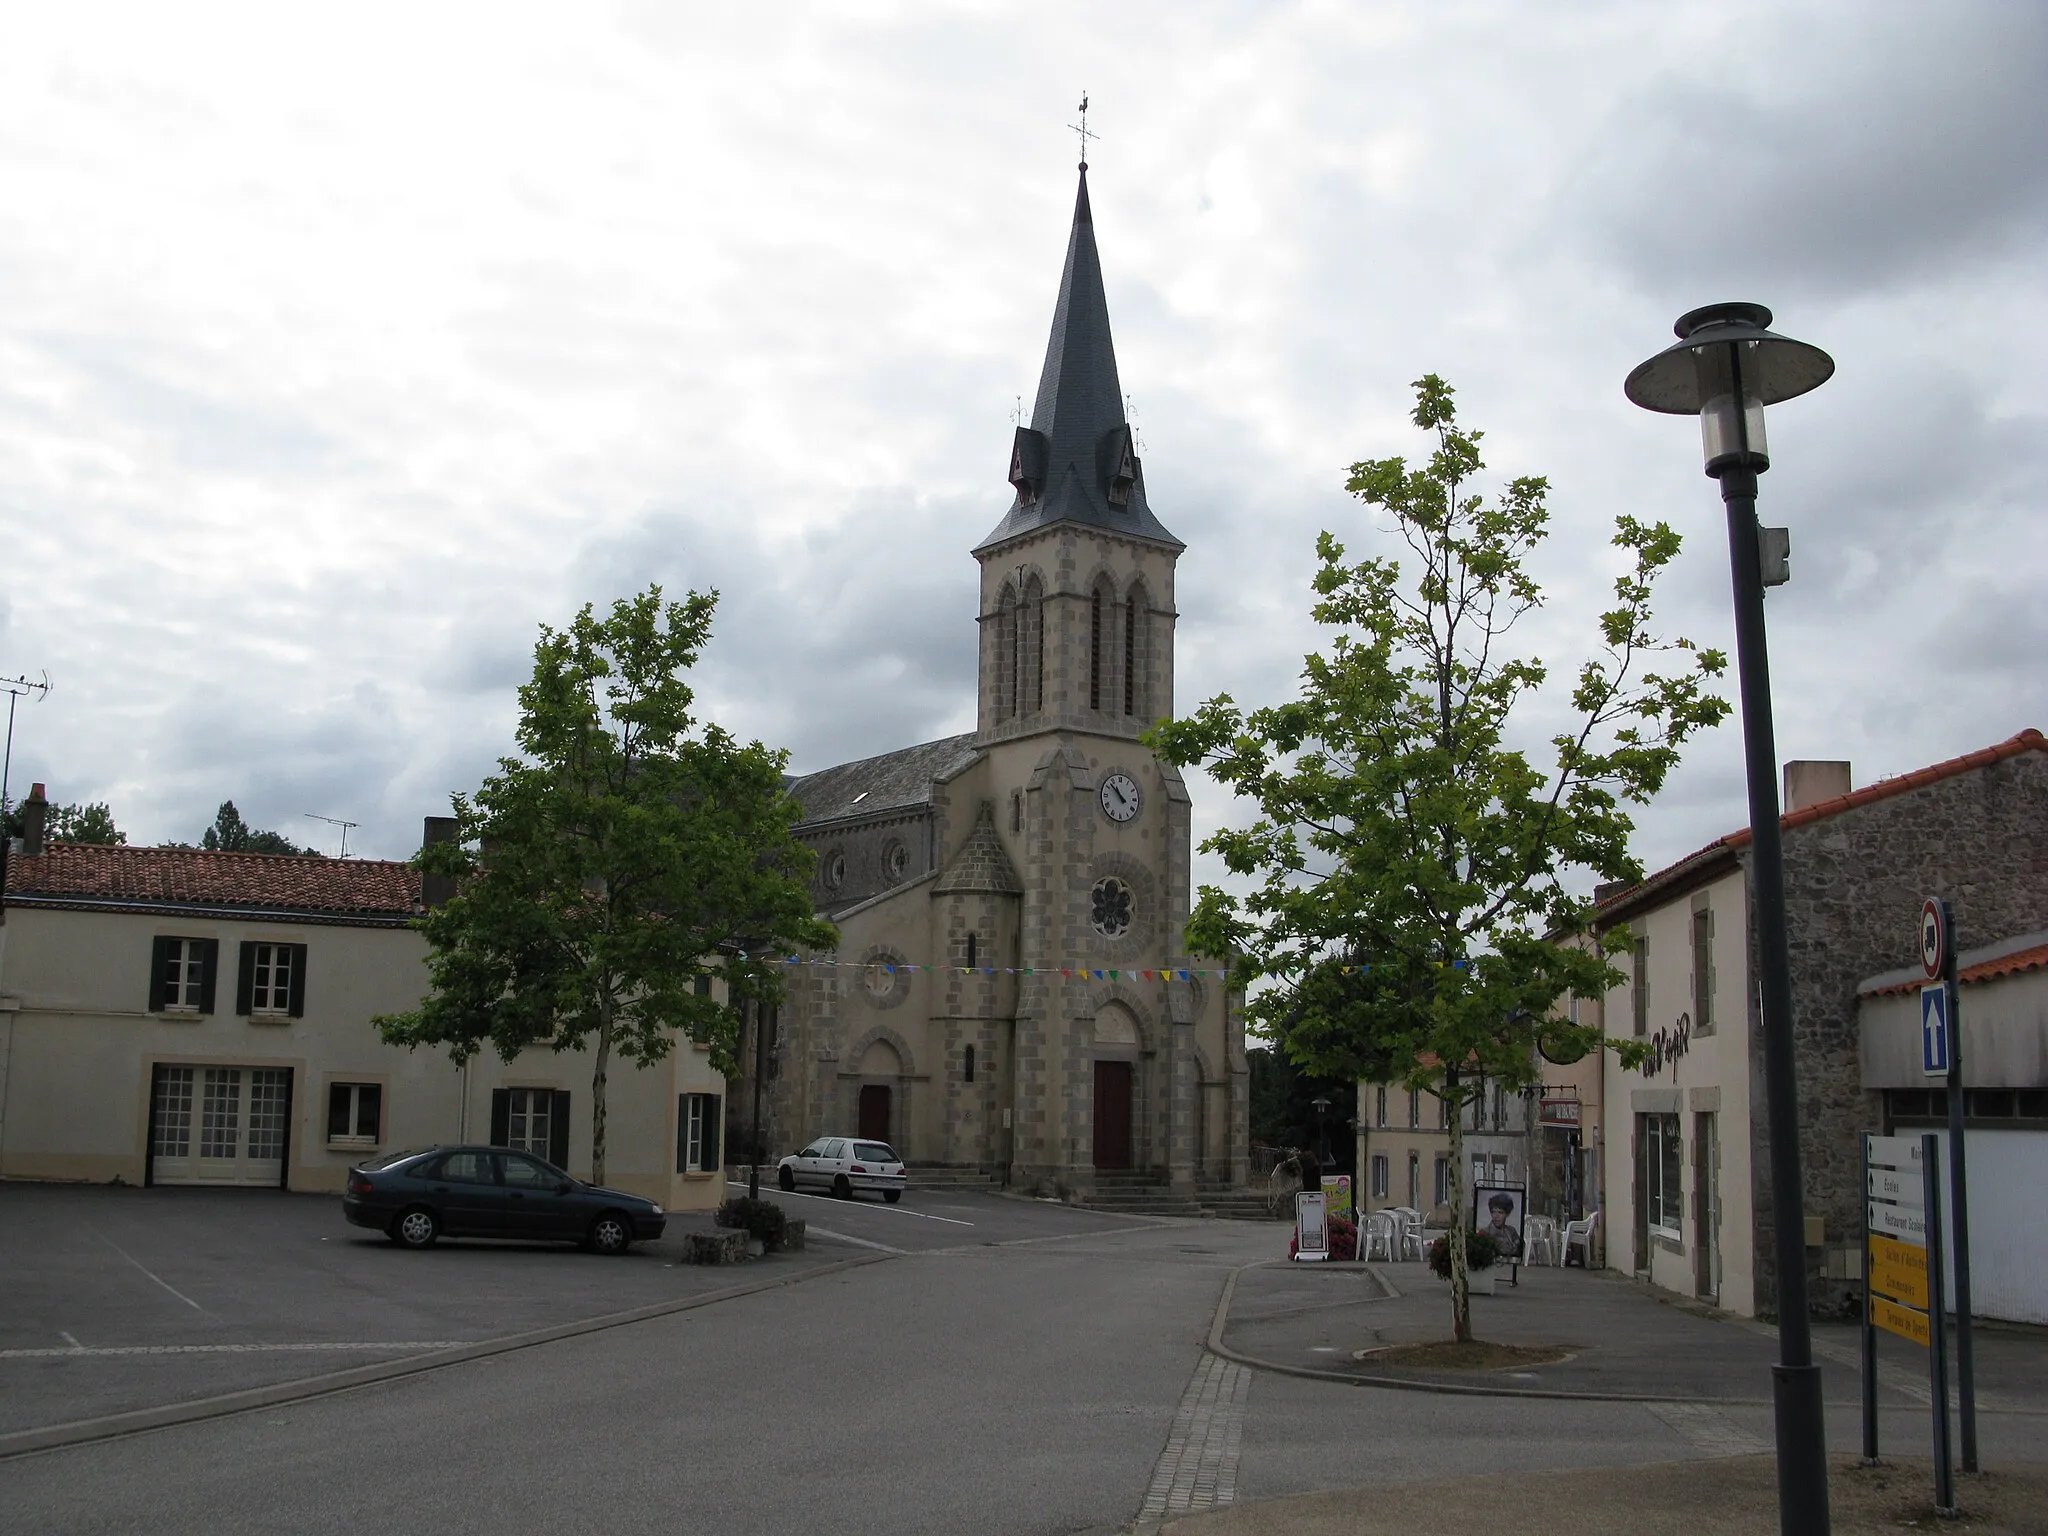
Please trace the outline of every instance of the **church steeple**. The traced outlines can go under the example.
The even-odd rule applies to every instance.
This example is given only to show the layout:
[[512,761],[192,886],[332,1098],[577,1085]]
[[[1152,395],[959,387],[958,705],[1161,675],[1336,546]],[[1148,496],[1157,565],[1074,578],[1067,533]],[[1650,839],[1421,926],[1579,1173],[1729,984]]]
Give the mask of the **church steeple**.
[[1149,511],[1141,468],[1125,415],[1095,238],[1085,162],[1081,167],[1072,227],[1048,345],[1029,428],[1019,425],[1013,439],[1009,477],[1017,496],[1002,522],[976,547],[977,554],[1036,530],[1064,522],[1079,523],[1182,549],[1181,545]]

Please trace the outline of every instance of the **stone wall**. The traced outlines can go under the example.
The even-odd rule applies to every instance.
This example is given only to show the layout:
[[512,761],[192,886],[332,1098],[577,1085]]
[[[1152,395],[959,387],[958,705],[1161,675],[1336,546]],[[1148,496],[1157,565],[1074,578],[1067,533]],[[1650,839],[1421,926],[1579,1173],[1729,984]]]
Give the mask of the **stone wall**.
[[[1864,1202],[1857,1135],[1880,1126],[1880,1098],[1860,1088],[1856,1001],[1858,983],[1873,974],[1918,963],[1918,913],[1927,895],[1945,896],[1954,910],[1959,950],[2048,926],[2048,754],[2035,749],[1788,829],[1784,836],[1805,1213],[1823,1219],[1828,1243],[1853,1242],[1861,1229]],[[1753,1119],[1758,1310],[1775,1312],[1775,1258],[1766,1115]],[[1822,1250],[1808,1249],[1816,1310],[1835,1310],[1852,1288],[1821,1273]],[[1751,1003],[1756,1103],[1763,1104],[1760,1041]]]

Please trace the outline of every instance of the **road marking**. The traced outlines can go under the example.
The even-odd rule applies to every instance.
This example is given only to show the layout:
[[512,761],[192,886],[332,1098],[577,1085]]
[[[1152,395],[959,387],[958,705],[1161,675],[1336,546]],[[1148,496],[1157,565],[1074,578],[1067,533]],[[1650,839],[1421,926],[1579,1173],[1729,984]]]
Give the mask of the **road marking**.
[[61,1358],[286,1352],[361,1352],[428,1351],[464,1347],[467,1341],[430,1341],[195,1344],[86,1347],[74,1343],[68,1348],[0,1349],[0,1359]]
[[1649,1413],[1670,1427],[1695,1448],[1708,1457],[1751,1455],[1771,1451],[1770,1443],[1732,1421],[1714,1405],[1696,1402],[1665,1402],[1645,1405]]
[[134,1258],[103,1234],[95,1233],[118,1254],[168,1292],[196,1310],[206,1311],[201,1305],[179,1291]]
[[[907,1216],[950,1224],[973,1227],[975,1222],[939,1216],[897,1205],[868,1206],[863,1204],[861,1208],[892,1215]],[[775,1194],[781,1198],[810,1199],[824,1201],[843,1208],[850,1204],[836,1196],[807,1194],[800,1191],[783,1191],[778,1188]],[[728,1179],[728,1188],[746,1188],[746,1181]]]
[[73,1350],[81,1350],[85,1347],[69,1332],[60,1330],[59,1335],[70,1345]]
[[807,1235],[814,1235],[829,1240],[842,1242],[894,1255],[908,1255],[910,1251],[873,1241],[818,1227],[813,1224],[806,1224]]
[[1246,1368],[1204,1352],[1179,1403],[1172,1426],[1139,1515],[1140,1528],[1179,1515],[1233,1504],[1245,1411],[1252,1375]]

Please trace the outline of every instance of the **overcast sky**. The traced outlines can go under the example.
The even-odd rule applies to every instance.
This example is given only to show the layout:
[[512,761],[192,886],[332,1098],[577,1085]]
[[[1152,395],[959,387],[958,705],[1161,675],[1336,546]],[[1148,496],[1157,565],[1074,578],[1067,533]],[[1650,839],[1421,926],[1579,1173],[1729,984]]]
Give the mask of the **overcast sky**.
[[[1763,521],[1791,526],[1795,579],[1768,602],[1781,756],[1851,759],[1859,785],[2048,724],[2048,334],[2048,8],[2035,4],[1080,4],[57,6],[19,0],[0,61],[0,672],[51,676],[49,700],[19,708],[11,785],[111,804],[132,841],[195,840],[218,804],[333,850],[311,811],[361,822],[352,849],[395,858],[506,750],[536,626],[657,581],[724,593],[700,696],[729,728],[788,748],[799,772],[973,727],[975,544],[1002,515],[1012,409],[1036,387],[1073,201],[1075,103],[1091,95],[1093,204],[1116,340],[1157,514],[1181,538],[1178,708],[1220,692],[1269,703],[1295,686],[1316,531],[1375,548],[1372,526],[1341,488],[1351,461],[1427,449],[1405,418],[1415,377],[1447,376],[1497,475],[1547,474],[1556,532],[1538,565],[1550,602],[1530,642],[1561,666],[1584,655],[1616,564],[1606,542],[1617,513],[1670,519],[1688,540],[1658,604],[1664,629],[1732,649],[1725,537],[1693,423],[1631,408],[1620,382],[1693,305],[1748,298],[1838,359],[1833,383],[1772,413]],[[1638,825],[1651,868],[1745,822],[1738,729],[1711,732]],[[1214,789],[1197,795],[1203,830],[1230,814]]]

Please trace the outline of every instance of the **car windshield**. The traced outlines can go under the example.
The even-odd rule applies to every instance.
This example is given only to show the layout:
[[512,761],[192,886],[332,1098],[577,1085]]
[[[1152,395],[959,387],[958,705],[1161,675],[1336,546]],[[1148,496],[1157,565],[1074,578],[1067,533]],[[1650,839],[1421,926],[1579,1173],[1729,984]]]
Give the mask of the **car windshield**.
[[899,1160],[893,1150],[885,1144],[870,1142],[856,1143],[853,1155],[859,1160],[894,1163]]

